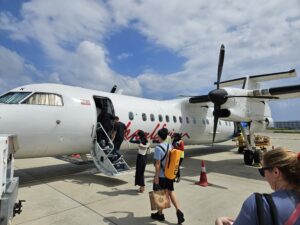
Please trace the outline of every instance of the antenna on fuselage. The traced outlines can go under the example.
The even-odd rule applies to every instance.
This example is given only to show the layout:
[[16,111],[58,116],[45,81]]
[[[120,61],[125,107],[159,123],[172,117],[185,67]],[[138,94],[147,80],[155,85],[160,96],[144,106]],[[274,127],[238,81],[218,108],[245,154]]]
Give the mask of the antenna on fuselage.
[[111,90],[110,92],[113,93],[115,93],[117,88],[117,85],[114,85]]

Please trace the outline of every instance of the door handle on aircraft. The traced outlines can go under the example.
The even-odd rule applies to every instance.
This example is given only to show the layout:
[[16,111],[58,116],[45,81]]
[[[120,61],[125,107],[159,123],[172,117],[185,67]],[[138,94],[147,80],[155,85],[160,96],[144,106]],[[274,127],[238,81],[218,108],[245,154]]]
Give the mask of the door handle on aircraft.
[[58,125],[62,122],[60,120],[56,120],[56,124]]

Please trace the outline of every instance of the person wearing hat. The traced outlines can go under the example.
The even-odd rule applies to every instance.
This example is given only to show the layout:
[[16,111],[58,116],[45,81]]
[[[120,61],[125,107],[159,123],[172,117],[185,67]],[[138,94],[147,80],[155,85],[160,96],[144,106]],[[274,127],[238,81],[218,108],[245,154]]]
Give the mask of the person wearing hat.
[[[184,218],[184,214],[182,212],[179,208],[179,204],[175,194],[174,187],[174,181],[172,180],[167,179],[164,175],[164,169],[166,161],[166,155],[168,151],[172,149],[172,145],[168,143],[165,142],[166,139],[168,135],[168,130],[165,128],[161,128],[163,129],[158,130],[157,137],[158,135],[158,140],[160,144],[156,146],[154,153],[154,157],[155,175],[153,181],[153,189],[155,190],[158,185],[160,189],[165,189],[167,190],[167,194],[169,197],[172,203],[176,209],[176,213],[178,221],[178,224],[182,224],[185,220]],[[164,215],[162,210],[159,210],[155,213],[151,213],[151,218],[155,220],[164,221],[165,219]]]

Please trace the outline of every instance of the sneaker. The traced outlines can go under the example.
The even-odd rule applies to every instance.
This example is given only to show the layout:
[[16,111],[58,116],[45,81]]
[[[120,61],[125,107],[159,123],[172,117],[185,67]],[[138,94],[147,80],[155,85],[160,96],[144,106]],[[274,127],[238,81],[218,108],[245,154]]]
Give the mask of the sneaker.
[[165,219],[164,214],[160,214],[157,212],[155,213],[151,213],[151,218],[155,220],[164,221]]
[[178,220],[178,224],[182,224],[185,220],[184,218],[184,214],[178,209],[176,213]]

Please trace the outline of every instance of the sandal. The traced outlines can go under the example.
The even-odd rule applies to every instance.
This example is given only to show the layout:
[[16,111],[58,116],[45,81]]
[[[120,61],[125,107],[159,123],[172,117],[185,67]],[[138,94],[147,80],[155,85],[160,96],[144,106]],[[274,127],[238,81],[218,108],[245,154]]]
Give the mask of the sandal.
[[145,189],[144,187],[140,187],[137,191],[139,193],[143,193]]

